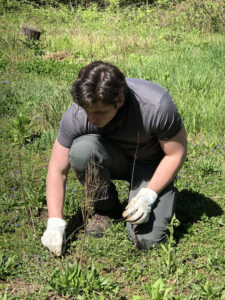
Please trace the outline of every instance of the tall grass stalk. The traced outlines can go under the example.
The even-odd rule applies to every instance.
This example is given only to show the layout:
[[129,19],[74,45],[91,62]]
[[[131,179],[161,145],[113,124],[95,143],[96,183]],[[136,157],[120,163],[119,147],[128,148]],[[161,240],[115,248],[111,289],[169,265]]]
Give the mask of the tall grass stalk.
[[175,241],[174,238],[174,227],[178,220],[176,219],[175,215],[174,215],[171,221],[171,223],[169,227],[169,238],[166,246],[163,244],[160,245],[162,249],[162,255],[166,265],[166,272],[168,276],[171,272],[172,268],[172,263],[173,265],[172,258],[173,260],[172,254],[174,250]]
[[27,200],[24,183],[23,169],[22,164],[22,150],[29,137],[32,126],[30,119],[26,116],[22,114],[19,114],[13,121],[12,125],[13,125],[12,133],[14,137],[14,142],[15,144],[18,148],[18,157],[19,167],[20,181],[24,204],[26,209],[28,220],[32,225],[35,233],[34,217],[33,219],[33,217],[32,210]]

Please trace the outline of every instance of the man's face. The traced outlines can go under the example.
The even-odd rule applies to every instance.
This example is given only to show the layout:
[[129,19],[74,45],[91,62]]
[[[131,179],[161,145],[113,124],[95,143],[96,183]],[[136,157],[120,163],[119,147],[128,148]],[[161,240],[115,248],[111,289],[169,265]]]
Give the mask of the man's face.
[[112,105],[106,105],[99,101],[92,105],[85,107],[83,107],[87,115],[88,121],[94,125],[95,126],[101,128],[105,126],[113,119],[116,114],[118,110],[124,103],[124,96],[121,97],[121,102],[117,103],[117,107],[115,107]]

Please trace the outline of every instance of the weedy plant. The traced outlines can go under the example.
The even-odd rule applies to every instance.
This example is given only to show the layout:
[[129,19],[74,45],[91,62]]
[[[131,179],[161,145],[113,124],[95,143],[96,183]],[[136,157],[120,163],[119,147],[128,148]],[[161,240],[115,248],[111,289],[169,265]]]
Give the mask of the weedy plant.
[[4,292],[4,294],[2,294],[2,296],[1,300],[6,300],[11,299],[7,296],[10,296],[8,294],[8,290],[7,288]]
[[2,296],[2,300],[7,300],[7,290],[5,290],[3,295]]
[[171,223],[169,227],[169,238],[167,244],[168,245],[160,244],[161,248],[161,254],[166,265],[166,273],[169,275],[172,269],[173,263],[172,258],[172,254],[174,250],[174,246],[176,242],[175,243],[174,236],[174,226],[176,226],[180,223],[179,222],[174,215],[171,221]]
[[12,256],[8,258],[1,253],[0,254],[0,280],[5,281],[10,277],[11,278],[13,278],[15,276],[16,272],[16,266],[19,264],[16,261],[16,257],[14,256]]
[[14,139],[14,143],[18,148],[18,154],[19,170],[21,186],[22,193],[24,202],[26,209],[28,220],[31,221],[34,229],[35,231],[34,222],[34,221],[31,208],[29,207],[26,195],[24,183],[23,169],[22,164],[22,148],[29,139],[30,134],[32,127],[31,120],[26,116],[21,113],[13,120],[12,124],[12,128],[13,126],[12,132]]
[[78,261],[73,265],[68,263],[65,270],[61,271],[57,269],[53,272],[50,278],[49,284],[49,288],[57,291],[61,295],[69,297],[77,295],[77,299],[97,299],[99,295],[116,295],[119,287],[116,283],[112,283],[109,277],[101,277],[97,271],[93,264],[92,264],[91,268],[83,269]]
[[171,293],[172,287],[165,288],[165,284],[162,278],[157,279],[152,285],[146,285],[147,290],[150,297],[150,299],[159,300],[164,300],[168,299],[168,295],[170,291]]

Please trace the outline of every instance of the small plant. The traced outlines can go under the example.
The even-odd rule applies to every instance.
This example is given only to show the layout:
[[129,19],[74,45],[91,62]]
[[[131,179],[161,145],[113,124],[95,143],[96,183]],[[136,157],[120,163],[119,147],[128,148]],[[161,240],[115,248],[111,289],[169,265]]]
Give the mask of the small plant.
[[7,300],[7,290],[5,290],[3,295],[2,296],[2,300]]
[[165,288],[165,285],[162,279],[163,278],[159,278],[159,279],[155,281],[152,285],[147,285],[147,290],[150,297],[150,299],[159,300],[164,300],[168,299],[168,294],[172,289],[172,287]]
[[[225,299],[223,295],[224,295],[224,290],[223,292],[224,287],[220,285],[214,284],[216,285],[211,285],[209,281],[207,279],[204,284],[200,286],[196,284],[193,284],[193,290],[197,292],[198,298],[199,299]],[[221,298],[218,297],[222,296],[221,297]]]
[[[8,63],[8,61],[4,58],[2,53],[0,51],[0,73],[2,73],[6,70]],[[4,40],[0,39],[1,42]]]
[[155,4],[162,8],[166,8],[170,6],[172,1],[170,0],[159,0],[155,1]]
[[85,300],[91,296],[92,299],[95,299],[96,295],[100,293],[105,294],[116,294],[118,291],[118,285],[111,282],[108,276],[104,277],[100,277],[98,273],[93,264],[90,269],[83,270],[78,261],[73,265],[68,263],[65,270],[61,272],[58,268],[52,273],[49,284],[51,289],[57,290],[60,295],[66,296],[81,295],[85,296]]
[[31,120],[24,114],[20,113],[12,122],[12,128],[13,126],[12,132],[14,139],[14,143],[20,148],[28,141],[29,141],[30,132],[32,128]]
[[44,50],[39,41],[40,40],[31,40],[27,38],[25,40],[21,40],[25,46],[29,48],[34,50],[35,55],[39,55],[40,56],[44,54]]
[[162,249],[162,257],[163,257],[166,264],[167,272],[168,275],[171,271],[172,263],[172,257],[173,247],[175,243],[174,236],[173,238],[174,230],[174,226],[178,224],[179,221],[177,220],[175,216],[173,216],[169,229],[169,236],[167,248],[166,246],[162,244],[160,245]]
[[7,258],[1,253],[0,254],[0,280],[5,281],[6,281],[8,277],[14,277],[16,273],[15,268],[17,264],[15,256],[14,256]]
[[22,148],[25,144],[29,140],[30,132],[32,128],[31,120],[26,116],[21,113],[13,120],[12,124],[12,128],[13,126],[12,132],[14,139],[14,144],[18,147],[19,151],[18,152],[19,170],[21,186],[21,188],[23,196],[24,203],[25,205],[28,218],[29,222],[31,219],[34,229],[34,223],[32,213],[32,211],[28,204],[27,197],[26,199],[26,194],[24,184],[24,180],[22,162]]

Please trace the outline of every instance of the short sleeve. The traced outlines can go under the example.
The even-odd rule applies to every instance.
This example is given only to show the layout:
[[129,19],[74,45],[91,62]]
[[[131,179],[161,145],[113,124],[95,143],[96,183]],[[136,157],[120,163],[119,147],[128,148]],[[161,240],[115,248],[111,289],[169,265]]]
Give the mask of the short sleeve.
[[70,108],[66,111],[62,118],[60,122],[59,129],[57,137],[57,139],[60,144],[66,148],[70,148],[72,145],[74,140],[78,137],[82,135],[94,133],[99,133],[98,129],[92,125],[93,124],[88,123],[86,114],[84,110],[79,107],[76,103],[73,103]]
[[76,136],[75,125],[73,121],[73,111],[71,106],[65,113],[62,118],[59,125],[59,128],[57,136],[57,141],[63,146],[67,148],[70,148]]
[[163,96],[161,100],[160,107],[157,112],[155,123],[155,133],[158,139],[163,140],[168,140],[176,136],[183,126],[183,122],[181,117],[177,109],[168,92],[163,95]]

